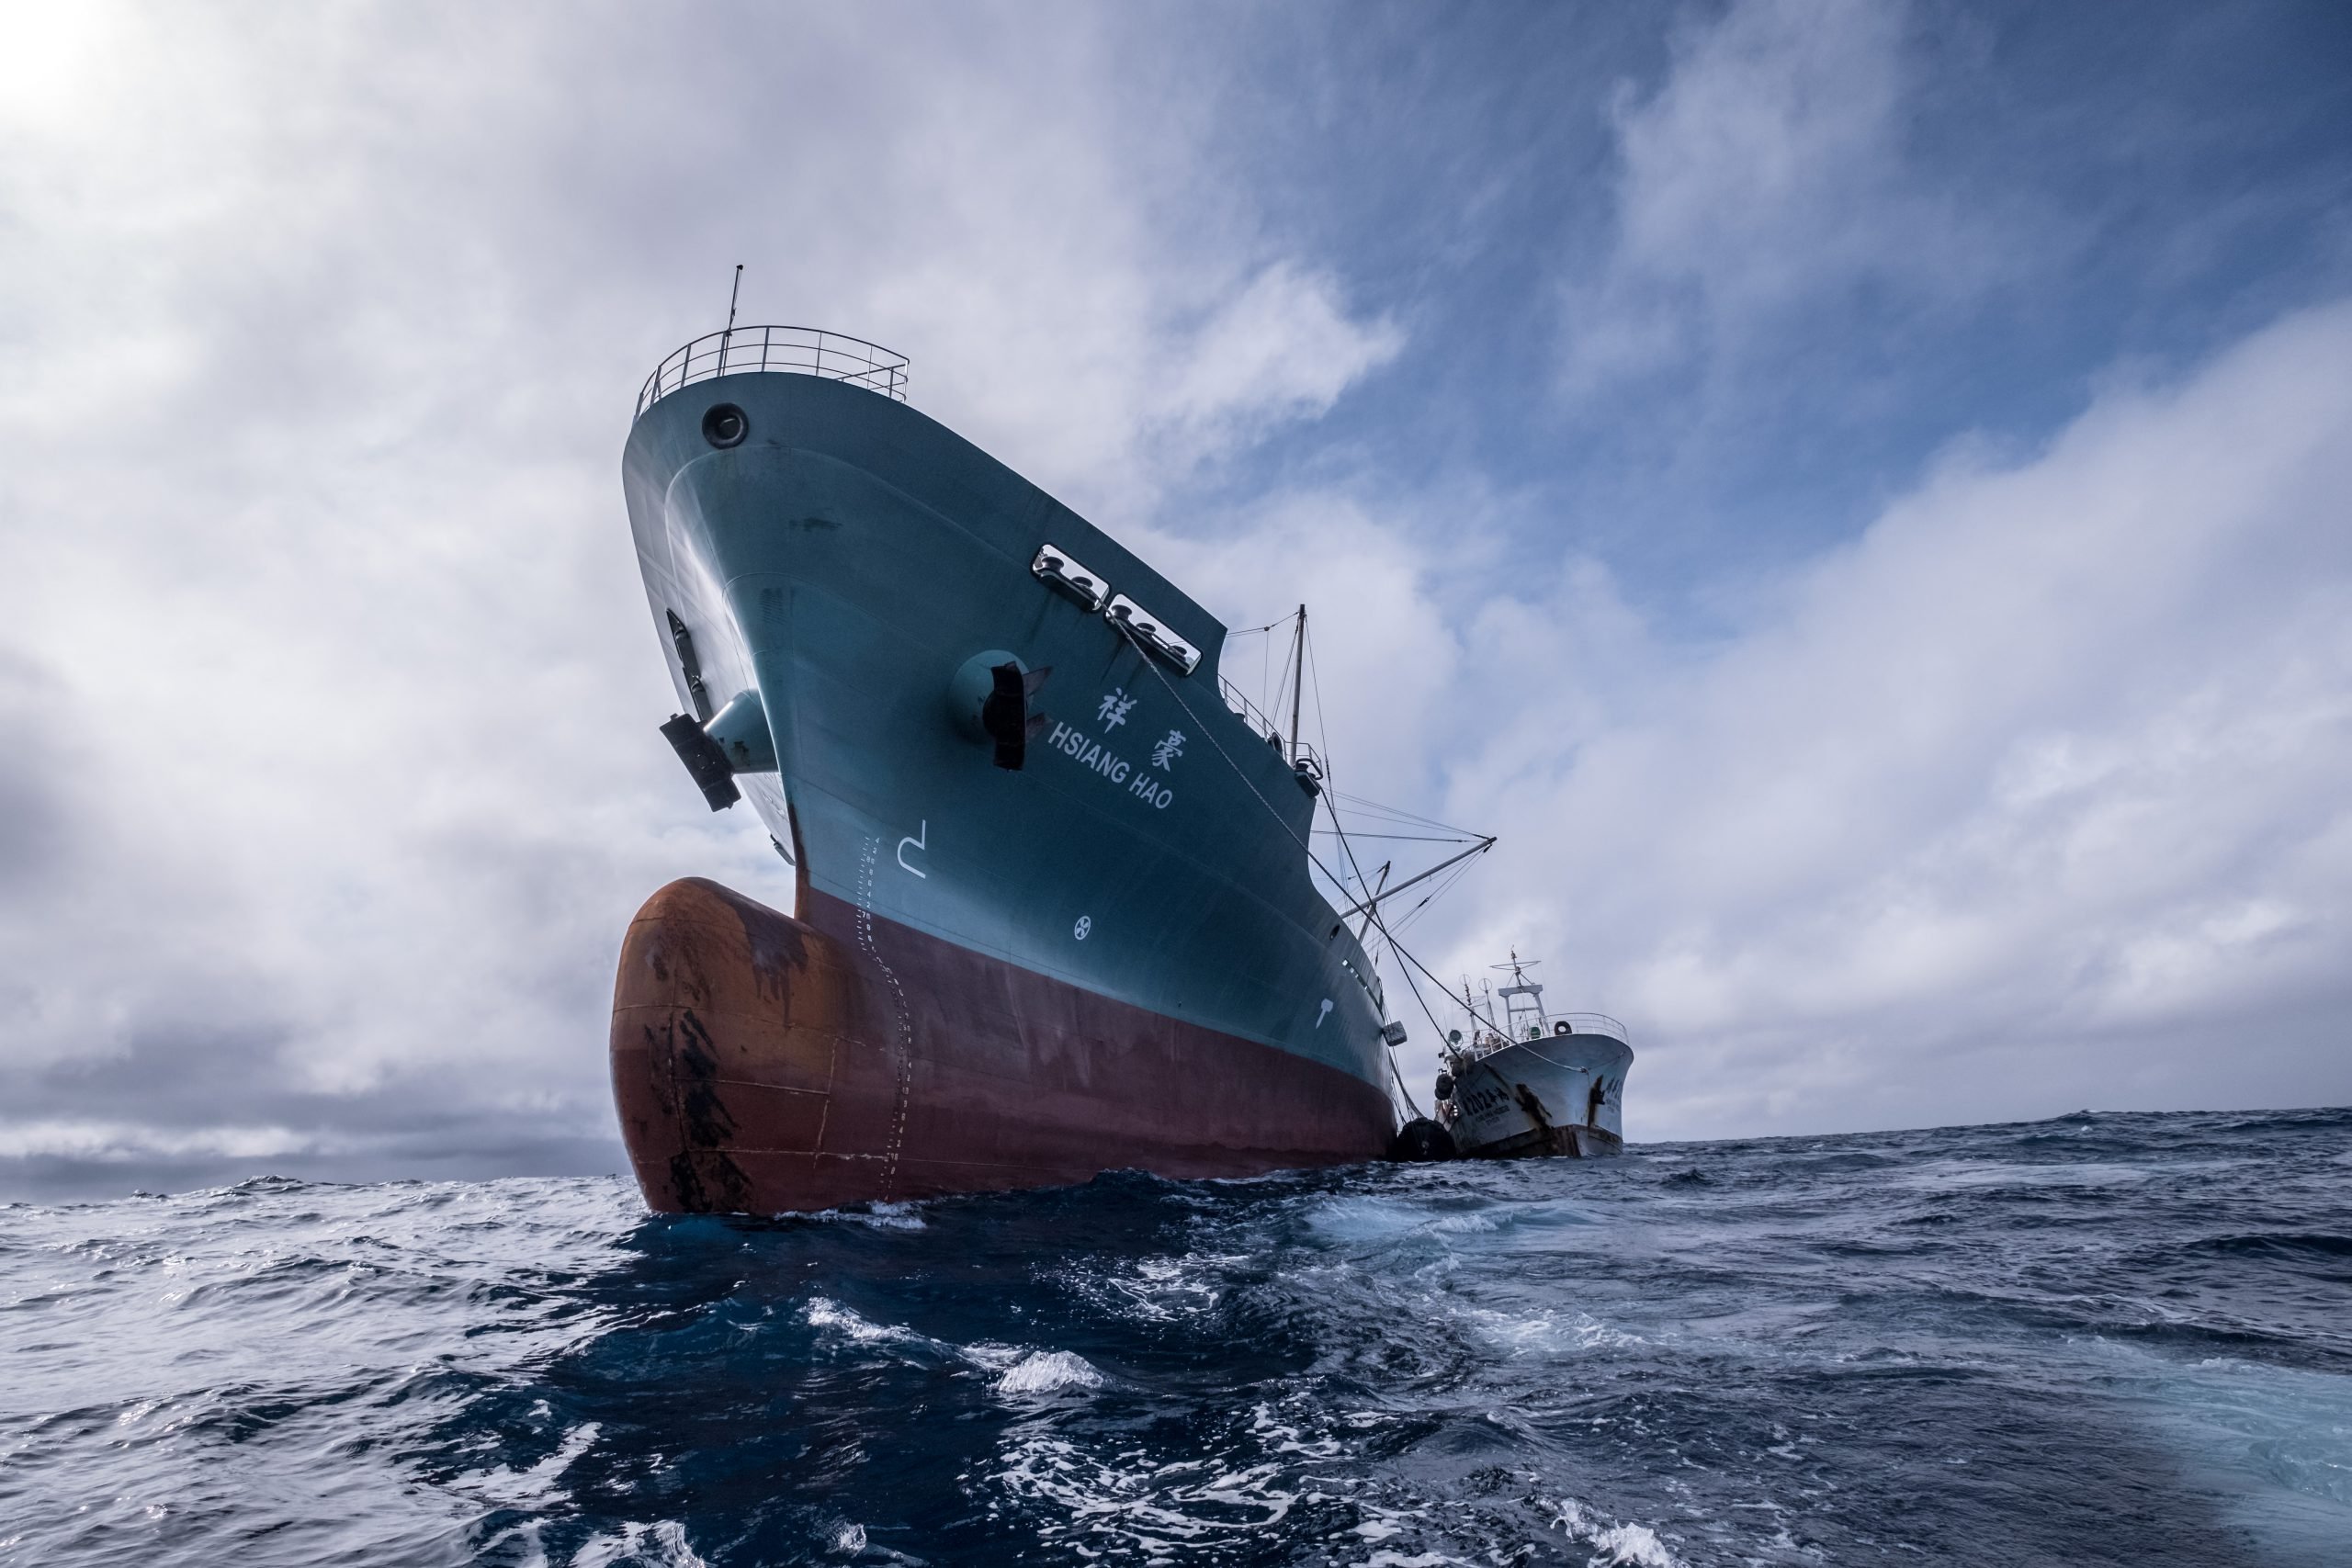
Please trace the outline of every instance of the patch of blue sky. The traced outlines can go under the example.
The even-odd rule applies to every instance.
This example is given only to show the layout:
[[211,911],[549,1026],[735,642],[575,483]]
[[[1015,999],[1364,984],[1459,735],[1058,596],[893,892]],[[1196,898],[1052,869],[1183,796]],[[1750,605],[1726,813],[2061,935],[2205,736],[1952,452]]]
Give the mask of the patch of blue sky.
[[1490,6],[1433,17],[1421,6],[1288,10],[1247,20],[1196,18],[1170,73],[1208,53],[1238,72],[1206,107],[1209,175],[1247,189],[1291,245],[1344,277],[1355,310],[1404,324],[1406,347],[1318,420],[1232,456],[1170,495],[1168,515],[1201,517],[1286,483],[1377,494],[1432,532],[1456,527],[1466,493],[1509,537],[1597,556],[1667,628],[1703,635],[1724,583],[1789,566],[1855,535],[1953,449],[2005,459],[2033,453],[2117,378],[2165,379],[2270,320],[2352,287],[2352,19],[2337,6],[2066,7],[1926,4],[1902,7],[1774,0],[1673,10]]

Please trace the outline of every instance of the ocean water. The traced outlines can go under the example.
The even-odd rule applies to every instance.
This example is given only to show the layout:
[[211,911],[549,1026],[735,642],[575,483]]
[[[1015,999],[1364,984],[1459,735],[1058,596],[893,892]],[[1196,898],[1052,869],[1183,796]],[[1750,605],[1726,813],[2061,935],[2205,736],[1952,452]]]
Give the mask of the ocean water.
[[43,1563],[1208,1563],[1212,1564],[2352,1563],[2352,1111],[2079,1116],[2032,1124],[1843,1137],[1639,1147],[1620,1161],[1364,1168],[1227,1183],[1110,1176],[1086,1187],[775,1222],[648,1218],[624,1179],[331,1186],[267,1179],[205,1192],[0,1209],[0,1560]]

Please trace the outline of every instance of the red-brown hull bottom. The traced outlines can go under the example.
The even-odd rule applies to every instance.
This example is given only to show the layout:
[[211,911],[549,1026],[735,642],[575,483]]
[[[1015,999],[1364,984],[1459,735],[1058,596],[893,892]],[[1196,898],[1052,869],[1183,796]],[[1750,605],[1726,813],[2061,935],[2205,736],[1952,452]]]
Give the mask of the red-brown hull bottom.
[[1081,1182],[1106,1169],[1138,1168],[1174,1178],[1231,1176],[1364,1160],[1385,1153],[1394,1121],[1385,1094],[1351,1076],[1273,1048],[1138,1009],[964,949],[802,887],[803,921],[707,881],[688,878],[658,891],[633,920],[619,960],[610,1059],[623,1135],[648,1204],[670,1213],[814,1211],[853,1202]]

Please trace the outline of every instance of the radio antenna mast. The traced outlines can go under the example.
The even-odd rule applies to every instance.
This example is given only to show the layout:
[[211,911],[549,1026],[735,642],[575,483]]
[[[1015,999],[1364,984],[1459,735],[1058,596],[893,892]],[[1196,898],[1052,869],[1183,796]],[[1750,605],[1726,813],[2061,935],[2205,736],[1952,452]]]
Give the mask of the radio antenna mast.
[[1303,603],[1297,609],[1294,651],[1294,687],[1291,717],[1291,739],[1290,761],[1295,765],[1300,757],[1302,749],[1301,726],[1301,701],[1303,694],[1305,640],[1306,626],[1306,607]]
[[741,275],[744,269],[743,264],[737,264],[734,268],[733,281],[730,292],[729,310],[726,328],[723,332],[719,361],[719,374],[725,374],[727,355],[736,317]]

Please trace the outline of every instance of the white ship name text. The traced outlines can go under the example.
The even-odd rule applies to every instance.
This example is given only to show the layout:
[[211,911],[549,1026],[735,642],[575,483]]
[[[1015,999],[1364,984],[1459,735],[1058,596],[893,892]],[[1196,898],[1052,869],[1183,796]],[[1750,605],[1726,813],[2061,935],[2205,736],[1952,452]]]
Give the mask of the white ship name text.
[[1066,722],[1056,722],[1045,743],[1076,760],[1080,765],[1104,777],[1114,784],[1125,786],[1126,793],[1164,811],[1173,800],[1173,790],[1163,784],[1149,772],[1138,769],[1103,745]]

